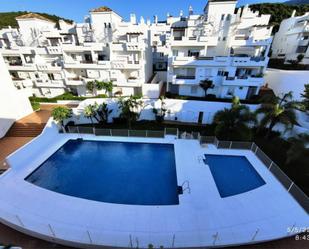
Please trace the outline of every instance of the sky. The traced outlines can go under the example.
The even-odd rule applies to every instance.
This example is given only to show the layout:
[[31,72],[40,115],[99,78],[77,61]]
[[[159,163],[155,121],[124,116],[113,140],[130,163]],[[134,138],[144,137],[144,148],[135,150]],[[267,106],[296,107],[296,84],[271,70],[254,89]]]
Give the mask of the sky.
[[[208,0],[155,0],[151,1],[147,0],[2,0],[0,6],[0,12],[19,11],[46,12],[44,13],[54,14],[66,18],[71,19],[77,22],[82,22],[84,17],[88,15],[88,11],[94,8],[102,6],[108,6],[120,15],[125,19],[128,20],[130,13],[135,13],[138,17],[142,16],[145,18],[149,17],[152,21],[154,15],[158,16],[160,20],[164,20],[167,13],[174,15],[179,15],[180,10],[183,10],[186,15],[189,5],[191,5],[196,13],[201,13]],[[245,4],[249,4],[261,2],[282,2],[285,0],[238,0],[238,6],[241,6]]]

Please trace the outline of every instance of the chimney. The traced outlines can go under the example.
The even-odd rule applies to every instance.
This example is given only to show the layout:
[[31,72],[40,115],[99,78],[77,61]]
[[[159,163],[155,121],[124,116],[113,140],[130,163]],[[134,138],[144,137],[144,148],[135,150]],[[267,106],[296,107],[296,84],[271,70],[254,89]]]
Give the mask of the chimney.
[[193,15],[193,8],[190,4],[189,9],[189,16],[192,15]]
[[137,20],[136,22],[136,15],[134,14],[130,14],[130,23],[132,24],[136,24]]
[[297,10],[293,10],[291,17],[295,17],[296,11]]
[[158,16],[156,14],[154,17],[154,23],[157,24],[158,22]]

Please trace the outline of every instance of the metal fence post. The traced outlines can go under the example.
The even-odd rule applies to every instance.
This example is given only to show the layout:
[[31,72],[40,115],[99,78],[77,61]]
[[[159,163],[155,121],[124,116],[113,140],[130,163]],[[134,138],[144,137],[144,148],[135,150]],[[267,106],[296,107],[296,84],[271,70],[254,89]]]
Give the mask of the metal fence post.
[[292,182],[287,191],[290,192],[290,190],[294,184],[294,182]]
[[175,244],[175,234],[173,234],[172,243],[172,248],[174,248]]
[[268,169],[270,170],[271,169],[273,165],[273,161],[272,161]]
[[146,130],[146,137],[148,137],[148,130]]
[[231,140],[229,148],[230,150],[232,148],[232,144],[233,142]]
[[91,239],[90,233],[87,229],[87,234],[91,245],[92,243],[93,245],[92,237]]
[[54,236],[52,237],[56,237],[56,235],[51,225],[49,224],[48,223],[49,230],[50,228],[51,234]]
[[112,131],[113,130],[109,129],[110,133],[110,136],[112,136]]
[[94,126],[92,130],[94,135],[96,134],[95,131],[96,128]]
[[130,242],[130,247],[133,248],[133,245],[131,233],[129,236]]
[[130,130],[128,128],[128,137],[130,137]]
[[23,227],[25,227],[23,222],[21,220],[19,216],[17,214],[16,217],[18,221],[21,225]]
[[254,241],[259,231],[259,230],[258,228],[252,238],[252,241]]
[[213,244],[214,246],[218,238],[218,231],[214,236],[213,234],[214,242],[213,240]]

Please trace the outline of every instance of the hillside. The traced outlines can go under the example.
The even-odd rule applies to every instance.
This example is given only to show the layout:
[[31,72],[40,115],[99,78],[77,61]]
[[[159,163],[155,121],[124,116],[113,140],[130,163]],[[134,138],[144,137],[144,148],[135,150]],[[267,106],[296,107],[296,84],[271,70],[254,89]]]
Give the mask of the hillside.
[[[18,12],[0,12],[0,29],[8,26],[15,27],[17,27],[17,21],[14,19],[18,16],[23,15],[29,13],[25,11],[20,11]],[[58,20],[62,19],[70,23],[71,23],[74,21],[67,19],[54,15],[52,15],[45,13],[37,13],[53,21],[58,22]]]
[[286,4],[294,5],[305,4],[309,4],[309,0],[292,0],[284,2]]
[[[296,10],[296,15],[301,15],[305,13],[305,12],[309,12],[309,4],[294,5],[284,4],[277,4],[263,3],[261,4],[253,4],[249,7],[253,10],[257,10],[262,14],[271,14],[270,25],[271,25],[275,26],[274,27],[273,33],[277,31],[282,20],[287,18],[291,16],[293,10]],[[300,0],[303,1],[305,0]]]

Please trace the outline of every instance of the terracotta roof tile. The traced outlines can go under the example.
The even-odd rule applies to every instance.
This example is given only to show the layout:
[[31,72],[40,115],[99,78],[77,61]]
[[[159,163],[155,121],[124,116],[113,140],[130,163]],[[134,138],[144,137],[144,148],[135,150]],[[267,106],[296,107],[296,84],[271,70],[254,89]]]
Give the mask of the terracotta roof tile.
[[101,6],[103,7],[99,7],[91,10],[91,12],[110,12],[113,10],[111,9],[110,8],[106,6]]
[[15,18],[17,19],[31,19],[33,18],[42,20],[51,22],[55,22],[41,15],[35,13],[31,13],[31,12],[17,17]]

